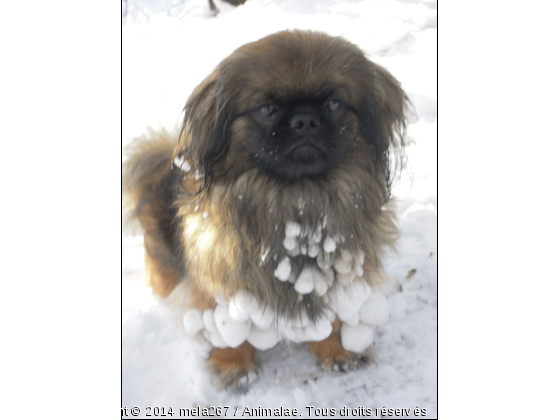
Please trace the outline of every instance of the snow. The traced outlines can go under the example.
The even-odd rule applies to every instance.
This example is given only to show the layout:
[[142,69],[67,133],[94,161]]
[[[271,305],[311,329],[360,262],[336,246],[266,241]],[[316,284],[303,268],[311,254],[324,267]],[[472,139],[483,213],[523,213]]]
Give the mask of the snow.
[[338,257],[340,258],[335,259],[333,266],[337,272],[343,274],[347,274],[351,272],[352,268],[351,264],[350,264],[341,257]]
[[298,293],[303,294],[307,294],[312,292],[314,287],[314,283],[315,269],[313,268],[305,267],[301,272],[298,278],[295,283],[295,289]]
[[235,304],[239,310],[246,314],[250,314],[258,308],[258,304],[256,299],[250,292],[243,290],[237,293],[234,298]]
[[250,311],[249,313],[248,313],[241,310],[236,304],[235,300],[232,299],[229,303],[229,307],[228,308],[230,317],[235,320],[238,321],[244,321],[249,319],[251,315]]
[[190,165],[186,159],[180,156],[177,156],[174,160],[174,165],[183,171],[187,172],[191,169]]
[[[182,108],[191,91],[224,58],[241,45],[277,31],[289,28],[314,29],[345,37],[362,48],[370,59],[385,67],[400,81],[416,107],[416,115],[409,124],[406,145],[407,164],[393,190],[401,234],[397,247],[399,252],[385,259],[386,274],[394,283],[383,289],[373,289],[364,306],[372,305],[375,310],[351,311],[343,324],[345,348],[360,348],[372,341],[376,362],[367,368],[347,373],[324,373],[308,352],[307,345],[282,341],[273,347],[275,322],[271,310],[259,308],[251,312],[249,320],[238,322],[229,315],[229,300],[220,298],[215,311],[207,309],[202,315],[204,329],[189,337],[183,321],[183,314],[167,307],[151,294],[143,282],[143,253],[141,236],[123,237],[122,406],[149,405],[183,407],[218,405],[298,408],[308,418],[305,406],[326,407],[420,407],[428,409],[426,418],[437,417],[436,375],[437,325],[437,95],[436,66],[437,14],[433,1],[415,0],[346,1],[252,0],[237,8],[216,0],[220,12],[215,18],[209,13],[207,0],[168,2],[128,0],[129,11],[123,21],[123,101],[122,128],[125,141],[146,131],[146,127],[172,127],[180,121]],[[201,357],[208,349],[205,335],[218,348],[237,342],[244,336],[267,349],[258,355],[260,367],[259,377],[244,396],[235,395],[214,389]],[[307,254],[317,259],[329,286],[334,278],[332,266],[337,244],[333,237],[328,237],[320,244],[322,233],[319,225],[317,241],[307,233]],[[301,329],[284,324],[285,332],[297,339],[327,336],[336,311],[327,311],[316,329],[311,322]],[[363,274],[364,257],[358,254],[350,264],[356,279],[347,280],[348,285],[354,284]],[[291,270],[281,260],[274,274],[279,280],[289,281]],[[348,292],[336,297],[329,291],[323,296],[333,305],[354,295]],[[232,337],[223,338],[218,319],[232,325]],[[291,251],[302,251],[297,241],[290,241]],[[385,303],[375,302],[379,294],[387,296]],[[365,325],[373,322],[365,313],[375,318],[375,329]],[[318,293],[318,282],[313,282],[314,293]],[[327,227],[326,216],[321,227]]]
[[298,223],[294,222],[287,222],[286,225],[285,233],[286,237],[295,237],[300,235],[301,231],[301,227]]
[[209,308],[204,311],[203,316],[203,320],[205,329],[212,333],[216,333],[218,332],[214,319],[214,310]]
[[363,276],[363,267],[360,265],[356,264],[354,267],[354,274],[359,277]]
[[184,314],[183,321],[186,333],[190,336],[194,336],[204,327],[204,323],[202,317],[202,315],[200,311],[196,309],[191,309]]
[[390,309],[388,301],[384,295],[377,290],[373,290],[370,296],[360,309],[359,316],[361,321],[370,326],[384,325],[389,319]]
[[313,258],[317,257],[318,253],[319,253],[320,249],[318,245],[314,243],[310,245],[307,251],[308,251],[308,253],[309,257]]
[[342,249],[341,252],[341,257],[344,261],[348,263],[352,262],[353,258],[351,252],[346,249]]
[[323,245],[325,252],[334,252],[336,248],[336,244],[333,238],[329,235],[328,234],[325,238]]
[[266,329],[270,327],[274,318],[274,314],[272,310],[268,307],[264,309],[259,309],[255,311],[251,314],[251,319],[254,325],[255,326],[260,329]]
[[[357,311],[354,315],[348,318],[344,321],[344,324],[346,324],[350,326],[355,326],[359,324],[360,320],[360,313],[358,312]],[[343,347],[347,348],[346,346]]]
[[350,284],[356,277],[356,273],[352,271],[348,271],[347,273],[341,273],[341,272],[337,270],[338,271],[336,277],[338,281],[342,283],[342,285],[346,286]]
[[276,330],[272,328],[265,329],[265,330],[257,328],[253,326],[247,338],[248,342],[256,348],[260,350],[267,350],[275,346],[279,342],[280,338]]
[[309,240],[310,244],[316,244],[320,243],[322,236],[322,229],[321,225],[318,225],[314,232],[310,235]]
[[347,323],[344,323],[341,328],[341,340],[344,348],[350,351],[358,353],[362,353],[374,342],[374,337],[372,328],[366,325],[359,323],[357,325],[353,326]]
[[314,282],[314,289],[318,296],[323,296],[328,290],[329,285],[326,280],[322,273],[316,272],[313,278]]
[[237,321],[230,317],[227,306],[218,305],[214,312],[214,318],[219,334],[228,347],[236,347],[243,343],[247,337],[251,328],[251,323],[249,320],[243,321]]
[[277,267],[277,268],[274,273],[275,277],[279,279],[280,281],[284,281],[288,280],[291,270],[290,260],[289,257],[284,257],[280,262]]
[[333,310],[337,313],[338,317],[343,321],[352,317],[356,313],[360,311],[362,305],[368,298],[371,292],[370,286],[362,280],[356,280],[346,287],[335,286],[333,289],[333,293],[329,296],[329,304]]
[[323,340],[331,334],[332,330],[332,326],[330,321],[327,317],[318,319],[315,323],[310,323],[299,329],[297,326],[289,326],[282,332],[288,340],[298,343],[300,342],[317,341]]
[[[294,237],[286,236],[283,243],[284,247],[289,251],[297,250],[298,251],[296,248],[298,244],[298,241],[296,237]],[[295,256],[297,255],[292,255]]]

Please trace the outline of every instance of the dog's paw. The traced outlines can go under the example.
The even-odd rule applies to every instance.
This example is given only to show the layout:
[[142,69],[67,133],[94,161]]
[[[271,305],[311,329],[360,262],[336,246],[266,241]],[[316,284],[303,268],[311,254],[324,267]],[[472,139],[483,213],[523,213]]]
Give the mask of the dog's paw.
[[258,370],[254,360],[255,350],[248,342],[245,342],[237,348],[218,348],[214,349],[208,361],[210,370],[215,378],[215,384],[217,388],[227,389],[232,392],[241,393],[246,393],[251,384],[256,381]]
[[371,363],[373,359],[371,355],[367,354],[359,354],[351,352],[345,352],[337,355],[330,359],[321,361],[321,366],[324,371],[329,372],[347,372],[365,367]]
[[245,394],[253,383],[258,379],[258,372],[256,368],[250,369],[223,371],[213,371],[216,382],[216,387],[231,392],[239,394]]

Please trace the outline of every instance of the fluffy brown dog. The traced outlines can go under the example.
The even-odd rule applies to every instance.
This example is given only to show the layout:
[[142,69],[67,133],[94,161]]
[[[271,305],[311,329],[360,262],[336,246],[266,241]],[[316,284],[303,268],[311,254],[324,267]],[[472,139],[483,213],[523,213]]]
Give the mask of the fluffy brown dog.
[[196,88],[186,104],[183,130],[176,135],[152,132],[150,140],[135,143],[123,171],[123,191],[125,203],[143,228],[147,273],[154,292],[167,297],[179,284],[188,291],[186,326],[188,333],[207,346],[210,366],[225,385],[243,386],[249,373],[255,371],[255,347],[266,350],[280,340],[305,341],[326,369],[358,366],[366,360],[363,342],[371,345],[373,320],[359,309],[381,280],[381,261],[385,249],[393,246],[397,236],[390,196],[391,179],[398,164],[404,133],[408,100],[399,84],[386,70],[366,59],[361,50],[344,39],[314,32],[285,31],[243,46],[227,58]]

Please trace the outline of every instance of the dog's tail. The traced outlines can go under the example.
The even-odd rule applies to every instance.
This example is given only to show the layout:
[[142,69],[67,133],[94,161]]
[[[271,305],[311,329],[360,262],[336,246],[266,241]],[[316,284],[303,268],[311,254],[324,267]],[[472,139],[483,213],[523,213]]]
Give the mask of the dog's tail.
[[166,205],[161,201],[165,198],[161,196],[162,186],[170,172],[178,137],[174,137],[172,133],[165,130],[156,131],[150,128],[147,135],[134,139],[125,149],[124,154],[125,159],[122,169],[122,189],[123,225],[128,227],[133,220],[138,219],[142,204],[148,201],[157,201],[162,205]]
[[125,150],[126,160],[123,164],[122,182],[123,204],[123,230],[127,229],[134,233],[134,226],[140,226],[144,239],[146,274],[150,285],[157,294],[166,297],[184,277],[186,272],[180,258],[174,258],[182,253],[178,223],[177,208],[175,204],[176,192],[172,167],[178,142],[179,133],[150,130],[146,136],[136,139]]

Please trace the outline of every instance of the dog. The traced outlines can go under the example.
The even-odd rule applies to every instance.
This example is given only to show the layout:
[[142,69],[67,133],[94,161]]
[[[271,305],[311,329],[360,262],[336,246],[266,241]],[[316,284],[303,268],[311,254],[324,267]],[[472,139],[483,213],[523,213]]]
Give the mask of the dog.
[[126,211],[140,224],[144,237],[145,259],[148,280],[155,293],[166,298],[179,290],[184,290],[185,328],[204,356],[219,385],[242,390],[256,377],[255,351],[269,349],[282,340],[306,343],[325,370],[345,370],[359,367],[370,361],[374,327],[388,320],[388,304],[380,289],[384,281],[382,262],[386,250],[394,248],[398,234],[391,192],[391,184],[401,167],[409,101],[399,83],[387,70],[367,59],[358,47],[342,38],[314,31],[283,31],[242,46],[222,61],[194,91],[184,107],[184,120],[180,132],[151,131],[147,139],[133,143],[123,166],[123,201]]

